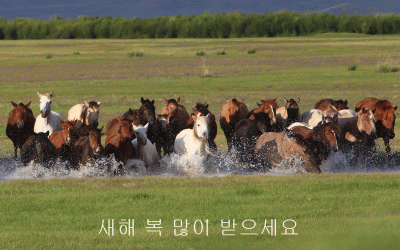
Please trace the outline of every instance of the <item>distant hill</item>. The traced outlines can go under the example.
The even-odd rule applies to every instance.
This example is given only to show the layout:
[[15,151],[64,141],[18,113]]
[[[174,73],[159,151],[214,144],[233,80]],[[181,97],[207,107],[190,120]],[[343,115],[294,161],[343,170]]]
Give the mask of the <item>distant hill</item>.
[[120,16],[127,18],[135,17],[142,18],[162,16],[203,14],[206,10],[213,14],[217,12],[226,13],[238,12],[243,13],[257,13],[274,12],[282,10],[302,12],[320,12],[334,14],[354,14],[373,15],[377,13],[400,13],[400,1],[394,0],[353,0],[350,4],[339,0],[249,0],[245,1],[239,0],[144,0],[40,0],[2,0],[0,7],[0,17],[8,19],[13,19],[17,17],[22,17],[47,19],[52,16],[59,15],[64,18],[75,18],[82,15],[95,16],[110,16],[114,18]]

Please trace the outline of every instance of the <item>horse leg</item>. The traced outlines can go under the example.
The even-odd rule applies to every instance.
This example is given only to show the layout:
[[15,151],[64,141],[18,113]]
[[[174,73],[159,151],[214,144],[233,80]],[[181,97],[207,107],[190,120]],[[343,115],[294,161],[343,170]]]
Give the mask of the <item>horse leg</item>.
[[18,145],[14,143],[14,159],[18,158],[17,157],[17,155]]

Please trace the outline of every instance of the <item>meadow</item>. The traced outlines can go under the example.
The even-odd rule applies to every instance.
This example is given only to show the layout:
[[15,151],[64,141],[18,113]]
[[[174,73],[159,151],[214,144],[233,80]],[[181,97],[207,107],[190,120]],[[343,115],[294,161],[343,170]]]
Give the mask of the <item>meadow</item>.
[[[169,178],[154,176],[131,178],[84,178],[16,180],[0,182],[0,249],[92,248],[117,249],[135,248],[188,249],[241,249],[245,248],[302,249],[385,249],[398,247],[400,211],[398,205],[399,173],[370,173],[366,174],[342,173],[317,175],[305,174],[273,177],[264,175],[215,177],[210,176]],[[398,73],[378,73],[379,67],[384,64],[400,66],[400,41],[398,35],[378,36],[331,33],[305,37],[220,39],[60,40],[34,40],[0,41],[0,83],[2,97],[0,101],[0,158],[9,159],[13,153],[12,144],[5,134],[6,124],[12,101],[25,103],[32,101],[31,107],[35,115],[39,115],[39,101],[36,93],[55,92],[51,108],[66,118],[70,107],[85,100],[101,101],[100,126],[106,125],[111,118],[121,115],[130,108],[140,108],[140,97],[155,99],[156,112],[160,112],[166,99],[181,97],[181,102],[189,111],[196,102],[208,102],[210,111],[218,117],[227,98],[243,99],[250,109],[255,108],[260,99],[278,98],[278,104],[283,105],[283,98],[300,98],[300,111],[307,111],[321,98],[347,99],[352,109],[358,101],[370,96],[388,100],[396,106],[400,90]],[[191,224],[187,238],[174,236],[174,219],[187,219]],[[221,236],[221,220],[237,219],[237,236]],[[119,228],[121,219],[135,219],[135,236],[120,235]],[[277,219],[277,237],[260,235],[264,220]],[[146,231],[146,219],[155,220],[162,219],[163,235],[159,236]],[[209,236],[194,234],[193,223],[198,219],[202,221],[209,220]],[[114,219],[115,237],[99,233],[102,220]],[[281,235],[285,219],[294,219],[297,224],[295,236]],[[239,235],[246,232],[241,223],[249,218],[257,222],[256,235]],[[391,142],[395,157],[393,164],[398,167],[400,142],[397,135]],[[223,131],[219,129],[216,142],[220,151],[225,151],[227,146]],[[357,64],[356,70],[347,69],[350,64]],[[379,150],[383,151],[382,141],[378,140]],[[399,132],[397,119],[395,133]],[[387,162],[381,161],[383,170]]]

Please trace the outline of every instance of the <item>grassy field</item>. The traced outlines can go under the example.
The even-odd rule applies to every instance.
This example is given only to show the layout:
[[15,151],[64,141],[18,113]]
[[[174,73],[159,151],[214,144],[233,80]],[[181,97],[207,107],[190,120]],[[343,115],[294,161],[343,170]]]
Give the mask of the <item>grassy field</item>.
[[[0,249],[13,249],[192,249],[395,249],[399,244],[399,174],[371,173],[367,174],[336,174],[281,176],[244,176],[181,178],[147,177],[133,178],[67,179],[0,181]],[[90,40],[0,41],[0,157],[10,157],[13,145],[4,133],[12,101],[25,103],[32,101],[31,107],[35,115],[39,115],[39,102],[36,92],[55,92],[51,109],[58,112],[65,118],[70,107],[85,100],[101,101],[100,126],[106,125],[111,118],[121,115],[128,109],[140,107],[140,97],[155,99],[156,112],[161,112],[165,99],[181,97],[181,103],[190,111],[195,102],[207,102],[212,112],[218,117],[226,98],[244,99],[249,109],[255,108],[260,99],[278,98],[278,103],[283,106],[283,98],[300,98],[300,111],[307,111],[321,98],[347,99],[351,108],[364,97],[385,98],[397,106],[400,90],[399,73],[377,73],[378,66],[388,61],[400,66],[400,36],[372,36],[341,34],[325,34],[310,37],[239,39]],[[189,219],[189,236],[174,237],[174,219]],[[121,219],[135,219],[135,236],[120,235],[119,231]],[[221,220],[235,219],[237,224],[236,236],[222,236]],[[277,236],[261,235],[263,221],[277,219]],[[147,220],[162,220],[162,236],[146,232]],[[296,235],[281,235],[283,228],[282,224],[287,218],[297,221]],[[204,223],[208,219],[209,235],[196,235],[192,226],[198,218]],[[99,234],[103,220],[114,219],[114,236],[108,236],[103,232]],[[217,143],[220,150],[226,150],[226,142],[222,130],[218,130]],[[258,223],[253,230],[245,231],[241,223],[249,218]],[[390,142],[397,157],[400,141],[398,136]],[[133,52],[143,52],[143,57],[127,56]],[[358,65],[356,71],[349,71],[348,66],[354,63]],[[195,56],[198,51],[204,51],[206,56]],[[259,235],[240,235],[248,231]],[[248,49],[255,49],[256,53],[248,54]],[[226,55],[217,55],[217,51],[225,51]],[[397,119],[395,133],[399,132]]]
[[[165,178],[143,177],[133,179],[119,178],[93,179],[63,179],[14,181],[0,182],[0,232],[2,249],[266,249],[396,249],[400,243],[399,233],[400,213],[398,204],[399,174],[338,174],[334,175],[303,175],[280,177],[250,176],[246,177],[238,176],[208,178],[204,177],[192,178]],[[297,223],[294,232],[298,235],[284,235],[283,221],[291,219]],[[174,220],[188,221],[188,236],[174,236],[174,229],[180,232],[179,223],[174,224]],[[124,228],[120,229],[123,219],[134,220],[134,235],[129,237]],[[235,230],[223,232],[234,236],[223,236],[221,221],[235,220]],[[147,221],[159,221],[161,218],[161,236],[156,232],[148,232],[150,225]],[[268,234],[263,228],[267,219],[267,226],[271,225],[271,219],[276,219],[276,233]],[[108,232],[108,219],[114,219],[114,235],[107,235],[102,226],[102,222]],[[294,227],[294,222],[286,222],[285,227]],[[198,219],[203,223],[203,232],[199,221],[193,226]],[[253,233],[257,235],[246,235],[242,233]]]

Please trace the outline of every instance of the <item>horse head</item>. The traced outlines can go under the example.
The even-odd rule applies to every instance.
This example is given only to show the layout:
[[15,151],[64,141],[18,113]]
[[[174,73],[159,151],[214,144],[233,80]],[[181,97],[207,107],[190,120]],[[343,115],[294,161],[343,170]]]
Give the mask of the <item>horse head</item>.
[[139,145],[144,146],[147,144],[147,135],[148,127],[149,123],[147,123],[144,127],[143,125],[135,126],[133,123],[134,132],[135,130],[137,140],[139,144]]
[[51,110],[51,100],[54,95],[53,90],[51,93],[41,94],[38,91],[37,93],[40,99],[40,109],[41,115],[44,119],[45,118],[50,114]]
[[375,139],[376,135],[376,131],[375,122],[376,120],[372,110],[363,107],[360,111],[356,113],[357,119],[357,127],[360,132],[367,135],[369,137]]
[[92,150],[94,155],[99,155],[101,152],[102,147],[101,144],[101,137],[102,133],[101,132],[103,128],[102,126],[100,129],[92,127],[90,127],[88,135],[89,145]]
[[206,115],[208,116],[202,116],[198,115],[197,117],[193,115],[192,116],[193,121],[194,119],[194,124],[193,128],[195,136],[200,140],[203,141],[208,139],[209,133],[209,120],[210,114]]
[[98,125],[98,121],[100,108],[101,102],[97,102],[93,101],[89,102],[85,101],[84,108],[85,111],[81,114],[85,117],[82,117],[85,122],[86,125],[91,125],[95,127],[99,126]]
[[155,122],[156,119],[155,114],[155,110],[154,101],[155,100],[151,101],[148,99],[144,100],[142,96],[141,101],[142,105],[139,109],[139,112],[141,116],[141,124],[151,123]]
[[133,126],[133,120],[125,118],[118,117],[119,125],[118,133],[120,134],[120,141],[122,141],[131,142],[133,138],[134,133]]
[[62,127],[62,130],[63,138],[65,138],[65,143],[68,145],[70,145],[72,140],[73,130],[74,127],[77,122],[77,120],[72,121],[67,121],[65,122],[59,119],[58,119]]
[[16,124],[18,129],[22,129],[24,127],[25,123],[25,122],[28,118],[28,114],[29,115],[33,116],[32,112],[28,107],[30,106],[31,102],[28,103],[24,105],[25,104],[21,103],[19,105],[11,101],[11,102],[14,107],[14,108],[10,113],[10,118],[12,118],[13,125],[14,124]]

